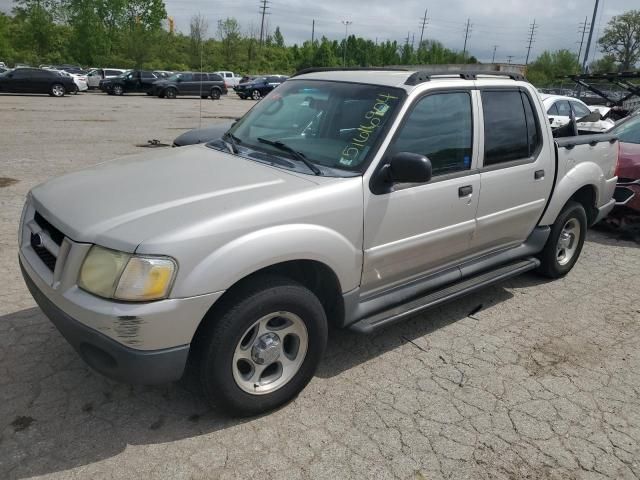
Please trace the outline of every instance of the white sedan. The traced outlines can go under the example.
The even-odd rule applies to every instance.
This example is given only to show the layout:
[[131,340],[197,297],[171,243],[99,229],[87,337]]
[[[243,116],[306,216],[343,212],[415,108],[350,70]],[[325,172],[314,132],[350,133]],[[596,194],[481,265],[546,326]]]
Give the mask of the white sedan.
[[86,74],[74,74],[67,72],[63,70],[59,70],[52,68],[43,67],[43,69],[57,72],[62,75],[72,78],[76,86],[76,94],[80,92],[87,91],[89,87]]
[[[561,127],[569,123],[572,110],[577,120],[588,115],[595,111],[602,113],[599,107],[589,107],[583,102],[575,98],[565,96],[542,94],[543,103],[548,115],[552,129]],[[601,133],[606,131],[613,127],[615,122],[610,119],[601,119],[594,122],[578,122],[577,125],[579,130],[588,132]]]

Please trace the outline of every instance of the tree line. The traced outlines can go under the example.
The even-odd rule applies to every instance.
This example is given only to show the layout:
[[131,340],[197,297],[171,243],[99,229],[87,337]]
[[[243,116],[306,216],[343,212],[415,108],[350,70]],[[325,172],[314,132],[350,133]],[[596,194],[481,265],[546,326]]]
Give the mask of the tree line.
[[[311,67],[411,65],[462,63],[478,63],[476,58],[448,48],[436,40],[428,39],[417,45],[393,41],[377,42],[352,35],[345,40],[330,40],[325,37],[288,46],[278,26],[260,42],[254,27],[244,30],[235,18],[226,18],[211,26],[203,15],[193,15],[188,33],[173,32],[168,23],[164,0],[16,0],[11,14],[0,13],[0,60],[8,64],[23,63],[32,65],[72,63],[90,67],[105,66],[170,70],[231,70],[244,73],[277,73],[288,74],[300,69]],[[630,70],[640,59],[640,10],[633,10],[611,19],[598,43],[605,56],[590,66],[595,71]],[[544,86],[555,82],[558,76],[578,73],[581,69],[577,55],[566,49],[552,52],[544,52],[528,67],[527,76],[537,85]]]

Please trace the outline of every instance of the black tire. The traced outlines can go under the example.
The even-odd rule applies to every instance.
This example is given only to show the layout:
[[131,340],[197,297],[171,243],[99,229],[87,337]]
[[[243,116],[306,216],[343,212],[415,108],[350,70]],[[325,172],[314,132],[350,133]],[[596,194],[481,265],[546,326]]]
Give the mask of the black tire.
[[238,96],[241,100],[245,100],[247,98],[243,95],[238,95]]
[[214,100],[219,100],[221,96],[221,93],[219,89],[215,88],[214,87],[211,91],[211,99]]
[[207,99],[208,97],[209,96],[203,95],[201,95],[201,99]]
[[114,85],[112,90],[114,95],[122,96],[124,93],[124,87],[121,85],[115,84],[117,85]]
[[[578,259],[584,244],[588,224],[587,217],[584,207],[580,203],[573,201],[569,201],[560,213],[551,228],[551,232],[543,250],[539,256],[541,263],[538,272],[543,275],[550,278],[559,278],[565,276],[573,267]],[[572,254],[568,257],[562,254],[562,244],[560,243],[563,232],[568,232],[567,228],[572,226],[579,225],[579,231],[577,235],[569,234],[563,236],[569,243]]]
[[165,92],[165,98],[170,99],[175,99],[177,96],[177,90],[174,88],[167,88]]
[[252,99],[257,101],[261,99],[262,97],[262,95],[260,91],[256,89],[254,89],[251,93],[251,97]]
[[162,91],[158,94],[158,98],[165,98],[165,93],[166,92]]
[[[328,328],[325,312],[318,298],[310,291],[300,284],[288,279],[276,276],[260,276],[242,286],[225,301],[222,310],[217,313],[215,318],[205,319],[208,323],[200,333],[197,342],[199,359],[200,379],[205,397],[210,403],[238,416],[254,415],[272,410],[291,400],[306,386],[313,376],[320,361],[326,345]],[[256,321],[273,312],[290,312],[297,316],[305,325],[308,338],[306,354],[297,370],[287,382],[269,393],[257,394],[248,393],[241,388],[234,377],[234,365],[233,358],[237,346],[246,339],[247,331]],[[285,342],[282,338],[283,349]]]
[[77,95],[79,92],[79,88],[78,86],[74,84],[74,92],[73,90],[74,95]]
[[66,93],[66,91],[65,86],[59,83],[54,83],[56,84],[51,85],[49,92],[50,95],[56,97],[63,97]]

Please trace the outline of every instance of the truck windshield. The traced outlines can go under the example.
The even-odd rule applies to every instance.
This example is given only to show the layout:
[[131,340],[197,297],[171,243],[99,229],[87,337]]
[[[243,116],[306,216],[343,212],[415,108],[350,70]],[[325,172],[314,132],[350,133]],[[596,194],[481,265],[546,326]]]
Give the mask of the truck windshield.
[[318,167],[356,172],[363,172],[371,157],[405,95],[404,90],[385,86],[339,82],[307,80],[288,80],[262,100],[238,122],[229,131],[241,146],[279,156],[292,157],[287,153],[264,141],[279,142],[301,154]]

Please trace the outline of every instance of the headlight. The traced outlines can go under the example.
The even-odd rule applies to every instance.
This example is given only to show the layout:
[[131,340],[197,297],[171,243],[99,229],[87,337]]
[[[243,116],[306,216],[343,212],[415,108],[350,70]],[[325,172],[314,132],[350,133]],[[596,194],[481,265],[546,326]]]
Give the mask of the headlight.
[[102,297],[130,301],[148,301],[166,298],[168,294],[177,269],[175,261],[167,257],[138,256],[112,250],[97,246],[93,246],[85,259],[81,268],[78,284],[83,289],[89,292]]

